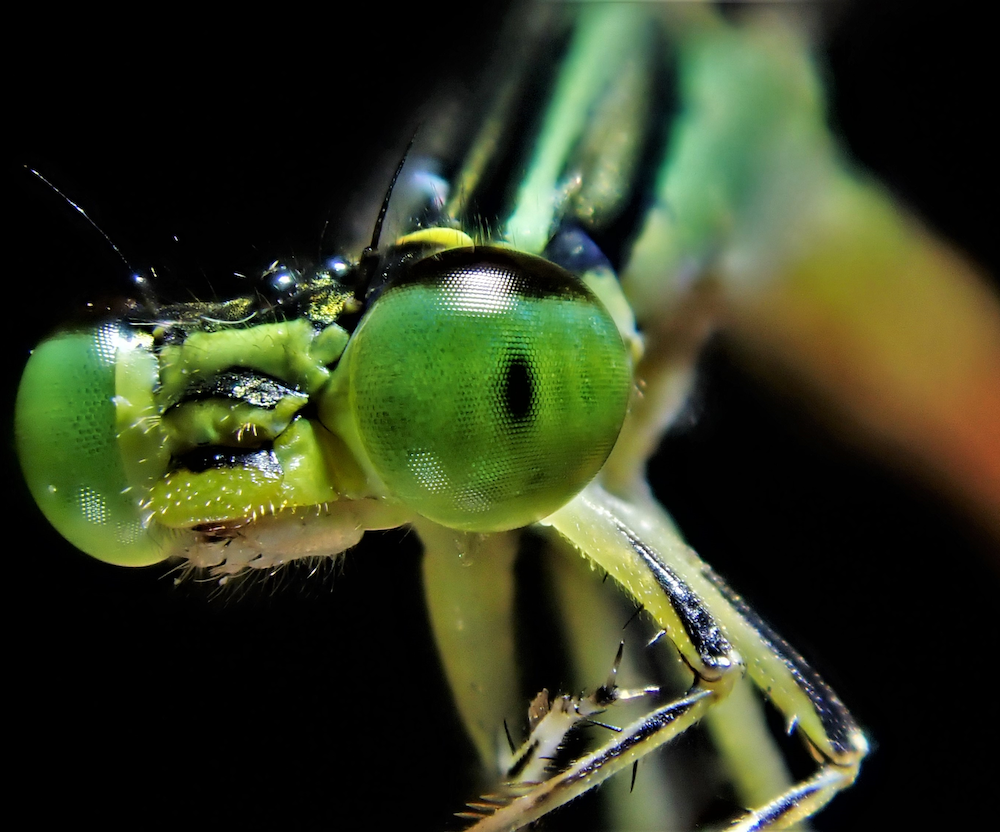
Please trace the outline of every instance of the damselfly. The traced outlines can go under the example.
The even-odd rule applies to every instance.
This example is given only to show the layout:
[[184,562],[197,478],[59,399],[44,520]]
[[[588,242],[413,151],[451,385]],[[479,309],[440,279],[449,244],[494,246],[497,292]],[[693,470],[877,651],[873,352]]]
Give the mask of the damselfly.
[[[402,670],[403,658],[393,654],[391,672],[386,680],[380,683],[375,682],[367,670],[363,672],[359,670],[353,682],[353,697],[366,700],[375,695],[369,689],[390,686],[393,691],[393,704],[380,704],[373,712],[375,717],[374,721],[378,726],[378,733],[374,737],[369,734],[366,739],[368,746],[363,752],[355,748],[351,749],[350,759],[365,772],[365,776],[382,778],[383,774],[379,769],[379,759],[400,754],[408,756],[411,762],[404,766],[403,778],[407,778],[407,768],[420,768],[428,757],[424,755],[425,743],[413,739],[412,726],[414,721],[420,721],[420,717],[413,714],[414,707],[410,701],[400,701],[400,695],[405,699],[410,695],[414,686],[425,682],[416,683],[411,676]],[[387,599],[385,593],[389,592],[396,593],[396,589],[390,590],[384,586],[391,576],[386,575],[382,584],[371,601],[370,609],[374,615],[384,615],[387,610],[390,616],[398,615],[398,601]],[[207,708],[221,723],[228,724],[227,705],[232,700],[241,698],[240,694],[227,693],[220,696],[212,696]],[[181,703],[180,708],[186,712],[190,710],[205,713],[203,702],[196,694],[189,699],[184,695],[169,697]],[[269,727],[264,728],[244,726],[236,729],[251,735],[262,733],[284,733],[285,725],[279,728]],[[259,713],[264,714],[286,711],[282,703],[271,707],[261,703]],[[350,706],[342,705],[334,709],[338,715],[342,715],[342,722],[348,723],[352,720],[347,715],[350,711]],[[285,778],[296,779],[302,775],[289,775],[286,771],[269,774],[280,782]],[[222,649],[216,645],[209,645],[208,650],[213,657]],[[430,737],[437,737],[440,732],[431,725]],[[270,123],[268,129],[282,129],[282,125]],[[275,695],[273,690],[262,699],[272,699]],[[351,745],[351,738],[345,737],[342,741],[346,745]],[[611,656],[603,659],[605,665],[610,665]],[[546,635],[545,640],[554,642],[556,638]],[[343,662],[338,669],[342,672],[348,662]],[[553,683],[553,687],[563,682],[561,678]],[[294,705],[289,705],[288,710],[293,711],[297,710]],[[310,730],[307,726],[301,729],[295,727],[291,730]],[[446,698],[447,694],[439,692],[440,698]],[[384,564],[386,556],[383,554],[380,558]],[[592,686],[603,679],[591,681]],[[338,586],[338,592],[343,592],[343,586]],[[424,662],[421,667],[426,668],[429,662]],[[314,707],[318,707],[317,700],[313,700]],[[390,645],[386,651],[393,653]],[[335,744],[331,741],[330,746],[332,750]],[[397,622],[395,630],[401,626]],[[390,782],[388,789],[394,788]],[[245,737],[238,741],[245,742]],[[584,680],[578,684],[588,683]],[[441,768],[442,773],[448,769]],[[365,754],[373,755],[365,758]],[[640,769],[640,777],[644,774]],[[291,699],[298,693],[293,693]],[[367,763],[361,762],[367,758]]]

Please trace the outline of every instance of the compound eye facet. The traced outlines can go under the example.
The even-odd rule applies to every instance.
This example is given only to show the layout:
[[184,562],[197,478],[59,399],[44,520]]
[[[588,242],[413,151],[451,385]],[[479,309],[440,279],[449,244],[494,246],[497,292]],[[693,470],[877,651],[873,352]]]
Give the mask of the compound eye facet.
[[360,324],[349,347],[351,409],[365,452],[389,490],[420,514],[452,528],[481,532],[518,528],[547,516],[569,500],[597,474],[615,443],[626,412],[632,381],[628,355],[611,315],[576,276],[541,258],[504,249],[479,247],[448,250],[418,262],[387,287]]

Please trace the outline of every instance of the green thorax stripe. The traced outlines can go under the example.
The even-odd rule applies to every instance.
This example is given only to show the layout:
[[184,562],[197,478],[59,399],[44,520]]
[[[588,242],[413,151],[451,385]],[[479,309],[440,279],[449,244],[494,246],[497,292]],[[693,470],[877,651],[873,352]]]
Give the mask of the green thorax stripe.
[[673,107],[676,50],[670,47],[666,28],[653,24],[641,8],[596,4],[578,9],[561,7],[544,13],[561,18],[543,27],[528,27],[528,58],[520,54],[486,110],[451,180],[451,193],[444,214],[467,230],[484,229],[483,238],[509,243],[521,251],[539,254],[561,226],[574,225],[586,230],[615,265],[651,199],[651,184],[664,158]]

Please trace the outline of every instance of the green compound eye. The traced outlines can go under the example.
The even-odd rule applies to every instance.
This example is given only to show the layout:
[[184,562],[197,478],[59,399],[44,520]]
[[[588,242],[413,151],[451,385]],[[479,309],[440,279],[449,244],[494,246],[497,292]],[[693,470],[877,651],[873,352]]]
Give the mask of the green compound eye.
[[350,402],[356,426],[371,463],[390,490],[420,514],[452,528],[484,532],[522,527],[555,511],[596,475],[615,443],[626,412],[631,385],[630,363],[613,319],[593,294],[572,274],[541,258],[499,248],[451,249],[417,263],[380,296],[355,333],[350,346]]
[[19,457],[30,491],[45,516],[65,538],[86,553],[113,564],[140,566],[162,561],[168,555],[145,523],[143,480],[146,468],[156,468],[158,439],[155,430],[144,427],[142,415],[154,412],[149,402],[156,377],[156,359],[128,329],[110,321],[88,331],[65,333],[49,338],[33,351],[20,382],[15,410],[15,428]]

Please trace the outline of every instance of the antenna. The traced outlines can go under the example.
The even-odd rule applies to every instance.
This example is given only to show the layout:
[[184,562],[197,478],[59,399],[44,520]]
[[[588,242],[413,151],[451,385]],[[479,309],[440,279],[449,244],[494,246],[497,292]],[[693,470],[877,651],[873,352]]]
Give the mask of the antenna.
[[391,179],[384,198],[374,227],[372,239],[369,245],[362,253],[362,260],[376,253],[379,243],[380,235],[394,188],[408,157],[416,138],[417,131],[414,131]]
[[148,279],[134,269],[123,253],[106,232],[94,221],[80,205],[75,202],[37,170],[26,165],[24,168],[40,180],[82,216],[98,234],[100,234],[117,256],[121,259],[129,273],[133,282],[148,305],[155,306],[156,302]]
[[382,229],[394,188],[405,164],[416,137],[416,131],[414,131],[390,181],[377,218],[375,224],[370,244],[362,251],[358,265],[361,282],[358,288],[363,292],[370,291],[379,265],[378,246]]
[[76,203],[38,171],[25,165],[26,169],[40,180],[79,213],[104,239],[115,253],[122,261],[136,282],[141,282],[145,279],[137,274],[127,259],[119,248],[97,223],[92,219],[80,205]]

